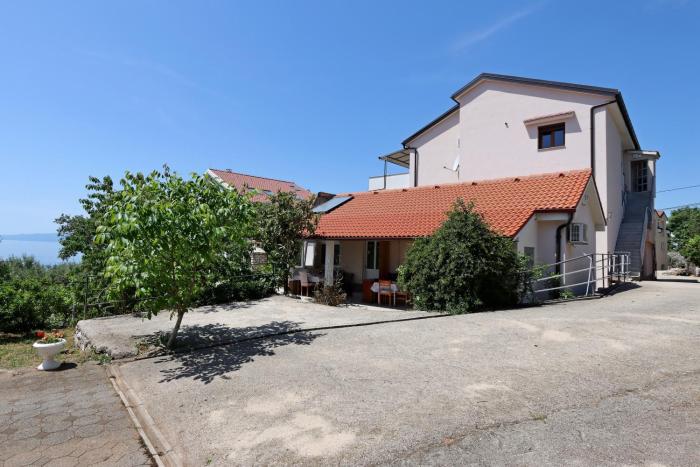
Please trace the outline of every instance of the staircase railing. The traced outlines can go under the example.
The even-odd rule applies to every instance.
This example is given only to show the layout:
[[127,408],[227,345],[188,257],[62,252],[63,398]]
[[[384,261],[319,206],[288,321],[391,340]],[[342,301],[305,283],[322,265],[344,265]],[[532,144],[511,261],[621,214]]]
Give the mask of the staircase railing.
[[[630,252],[616,252],[614,253],[597,253],[585,255],[537,267],[538,271],[546,271],[559,266],[563,272],[538,278],[533,281],[533,295],[541,294],[546,292],[552,295],[560,295],[557,291],[571,290],[572,288],[585,286],[584,296],[593,295],[596,291],[595,285],[600,281],[602,289],[609,287],[615,282],[627,282],[630,278]],[[586,275],[586,280],[568,284],[566,278],[575,274]],[[585,266],[570,271],[566,270],[566,265],[577,262],[583,262]],[[537,288],[538,284],[542,284],[544,288]],[[552,286],[552,282],[560,284]]]
[[650,209],[648,206],[645,210],[645,214],[644,221],[642,225],[642,234],[640,248],[640,259],[639,263],[640,269],[640,277],[642,272],[643,268],[645,252],[645,247],[647,239],[648,231],[648,225],[650,221]]

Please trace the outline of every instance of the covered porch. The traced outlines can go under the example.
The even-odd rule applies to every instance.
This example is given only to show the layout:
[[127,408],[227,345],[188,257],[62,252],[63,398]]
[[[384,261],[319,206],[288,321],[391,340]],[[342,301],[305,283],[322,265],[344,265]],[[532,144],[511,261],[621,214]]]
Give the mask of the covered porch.
[[327,239],[319,240],[309,239],[304,242],[301,257],[303,261],[293,274],[291,287],[293,292],[306,292],[306,287],[301,291],[304,276],[314,284],[311,288],[325,284],[330,284],[339,278],[341,281],[350,301],[359,302],[404,305],[411,299],[397,286],[398,268],[405,260],[406,253],[413,241],[412,239]]

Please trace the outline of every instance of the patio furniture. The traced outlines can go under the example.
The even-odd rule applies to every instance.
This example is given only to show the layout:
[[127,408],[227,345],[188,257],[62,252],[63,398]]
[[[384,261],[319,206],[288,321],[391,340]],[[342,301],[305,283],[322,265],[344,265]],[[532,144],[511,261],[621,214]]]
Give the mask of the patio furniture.
[[379,280],[378,285],[378,297],[377,303],[381,305],[381,300],[383,296],[389,297],[389,303],[395,305],[395,292],[396,286],[389,280]]
[[307,272],[303,271],[299,271],[298,274],[300,285],[300,295],[304,295],[304,291],[305,287],[307,291],[307,296],[310,296],[310,290],[315,288],[315,282],[309,280],[309,276]]
[[394,294],[394,305],[396,305],[397,301],[403,301],[403,303],[406,307],[408,305],[410,301],[410,297],[408,292],[402,291],[396,291]]

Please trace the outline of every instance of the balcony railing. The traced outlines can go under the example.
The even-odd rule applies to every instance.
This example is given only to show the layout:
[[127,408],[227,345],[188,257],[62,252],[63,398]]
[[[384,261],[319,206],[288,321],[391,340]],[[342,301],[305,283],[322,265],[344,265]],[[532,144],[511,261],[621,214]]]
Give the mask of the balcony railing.
[[374,176],[369,178],[368,191],[398,188],[405,188],[409,187],[409,173],[402,173],[398,174]]

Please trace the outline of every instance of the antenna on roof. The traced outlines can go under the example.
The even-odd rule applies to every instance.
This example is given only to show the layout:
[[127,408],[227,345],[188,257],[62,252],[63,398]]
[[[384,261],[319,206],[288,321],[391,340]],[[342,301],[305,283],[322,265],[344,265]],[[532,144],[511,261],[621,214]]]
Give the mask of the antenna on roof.
[[452,168],[446,167],[448,166],[443,166],[444,169],[452,171],[457,173],[457,177],[459,180],[460,160],[460,155],[457,155],[452,165]]

